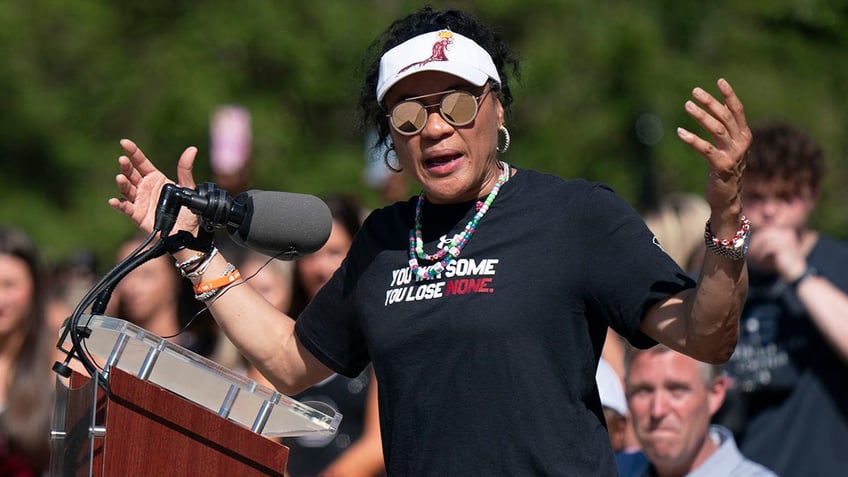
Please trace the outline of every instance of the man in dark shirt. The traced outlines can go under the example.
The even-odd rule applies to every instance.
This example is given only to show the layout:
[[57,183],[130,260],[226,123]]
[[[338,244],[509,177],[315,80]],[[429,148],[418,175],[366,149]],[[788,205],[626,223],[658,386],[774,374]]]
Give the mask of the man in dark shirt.
[[806,134],[787,124],[775,124],[755,129],[743,181],[743,211],[751,219],[753,231],[748,256],[750,287],[741,322],[740,341],[726,369],[735,382],[718,420],[733,429],[745,455],[771,468],[784,477],[800,475],[844,475],[848,461],[845,445],[848,440],[848,266],[848,245],[811,229],[807,223],[818,202],[824,169],[822,151]]

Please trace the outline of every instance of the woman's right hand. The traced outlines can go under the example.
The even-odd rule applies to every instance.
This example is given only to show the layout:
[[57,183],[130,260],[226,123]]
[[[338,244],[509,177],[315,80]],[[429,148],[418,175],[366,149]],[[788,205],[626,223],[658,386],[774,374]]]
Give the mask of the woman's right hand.
[[[134,142],[128,139],[123,139],[119,142],[127,154],[119,157],[120,174],[116,176],[116,183],[123,197],[109,199],[108,203],[112,208],[125,214],[145,232],[149,233],[153,230],[159,196],[162,188],[166,183],[173,182],[159,170],[154,165]],[[177,177],[179,186],[194,189],[195,183],[192,173],[193,164],[198,150],[193,146],[187,148],[182,154],[178,163]],[[181,210],[175,228],[179,230],[186,230],[194,234],[199,226],[197,217],[188,210]]]

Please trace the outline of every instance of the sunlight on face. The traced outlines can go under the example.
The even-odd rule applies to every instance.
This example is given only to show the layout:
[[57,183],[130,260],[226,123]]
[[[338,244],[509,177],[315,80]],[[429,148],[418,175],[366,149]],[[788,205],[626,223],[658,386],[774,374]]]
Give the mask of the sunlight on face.
[[[464,126],[454,126],[444,120],[437,108],[428,109],[426,122],[421,132],[408,136],[392,131],[392,142],[403,170],[418,182],[425,191],[429,200],[434,203],[451,203],[474,199],[487,193],[497,180],[499,172],[496,162],[497,158],[498,128],[503,122],[503,106],[492,91],[481,99],[478,113],[474,121]],[[386,105],[389,109],[402,99],[458,89],[462,89],[479,96],[485,88],[475,86],[447,73],[429,71],[411,75],[400,81],[389,90],[386,97]],[[427,102],[438,102],[435,98]]]
[[705,384],[701,366],[698,362],[680,353],[646,351],[635,356],[629,368],[627,379],[627,396],[635,433],[650,461],[664,468],[678,468],[685,465],[697,456],[703,447],[712,413],[718,408],[713,405],[719,400],[712,396],[713,390]]
[[319,251],[301,258],[297,263],[298,275],[309,297],[313,298],[320,288],[327,283],[335,271],[339,268],[351,245],[352,238],[345,228],[337,220],[333,220],[331,233],[325,245]]

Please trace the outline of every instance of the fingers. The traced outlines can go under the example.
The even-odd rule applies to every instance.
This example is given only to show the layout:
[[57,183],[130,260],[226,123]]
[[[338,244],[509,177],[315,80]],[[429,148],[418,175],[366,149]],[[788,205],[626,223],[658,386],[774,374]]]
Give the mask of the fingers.
[[693,133],[682,127],[677,127],[677,136],[684,142],[701,154],[709,157],[713,151],[713,145],[707,141],[702,139]]
[[[160,172],[135,143],[128,139],[122,139],[119,143],[127,154],[118,158],[120,170],[130,187],[138,185],[145,176]],[[191,146],[184,151],[178,160],[177,179],[181,186],[194,189],[196,185],[192,174],[193,166],[197,153],[197,147]],[[119,181],[119,186],[128,198],[132,200],[132,189]]]
[[135,167],[142,177],[148,174],[159,171],[153,164],[145,155],[141,149],[132,141],[128,139],[121,139],[120,144],[125,151],[133,167]]
[[108,201],[109,206],[115,210],[123,213],[128,216],[131,216],[133,211],[133,206],[132,202],[124,199],[114,198],[110,198]]
[[746,120],[743,105],[728,82],[721,78],[717,83],[725,102],[720,101],[698,86],[692,90],[693,100],[686,101],[685,106],[687,113],[701,125],[710,135],[712,142],[703,139],[683,128],[678,128],[678,135],[681,139],[710,160],[713,165],[722,169],[733,168],[741,160],[751,141],[751,133]]
[[181,186],[193,189],[196,187],[192,172],[193,164],[197,154],[197,148],[193,146],[187,148],[182,154],[179,159],[177,168],[178,182]]
[[737,125],[741,132],[748,128],[747,120],[744,111],[744,107],[740,99],[736,96],[735,92],[731,86],[724,78],[718,80],[717,84],[721,93],[724,96],[726,105],[732,114]]
[[134,184],[124,174],[120,174],[115,177],[116,183],[118,187],[119,192],[127,199],[131,201],[135,201],[136,195],[136,188]]
[[685,102],[685,109],[694,119],[700,123],[703,128],[709,132],[715,142],[722,144],[732,141],[732,137],[738,130],[735,119],[726,106],[715,99],[715,98],[700,87],[695,87],[692,93],[693,98],[699,102],[702,107],[698,107],[692,100]]
[[[124,180],[128,181],[130,185],[138,184],[142,180],[142,175],[136,170],[131,161],[127,156],[121,156],[118,158],[119,168],[121,173]],[[118,178],[115,179],[118,181]]]

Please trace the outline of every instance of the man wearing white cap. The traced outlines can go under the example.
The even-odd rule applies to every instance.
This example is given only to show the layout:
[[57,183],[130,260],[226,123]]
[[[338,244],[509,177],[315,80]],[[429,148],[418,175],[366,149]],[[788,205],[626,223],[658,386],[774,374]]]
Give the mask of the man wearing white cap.
[[[706,235],[708,249],[698,287],[657,244],[639,215],[607,186],[582,180],[567,180],[509,164],[502,159],[511,145],[505,117],[512,100],[508,74],[517,72],[517,62],[493,29],[463,11],[422,9],[394,23],[381,37],[359,98],[365,124],[376,129],[378,141],[386,145],[386,164],[407,174],[422,190],[417,196],[370,213],[339,269],[295,322],[271,307],[247,287],[219,284],[233,269],[219,252],[207,260],[186,249],[173,254],[179,263],[199,263],[205,272],[191,275],[225,334],[278,389],[291,394],[336,372],[354,377],[371,363],[377,375],[384,456],[388,475],[532,475],[603,476],[617,473],[594,378],[608,326],[638,347],[663,342],[705,361],[726,361],[737,341],[739,311],[747,289],[744,257],[748,226],[738,202],[743,157],[751,138],[741,103],[726,80],[718,81],[722,102],[698,87],[685,109],[710,134],[711,142],[681,128],[677,136],[705,158],[709,171],[707,194],[712,212]],[[118,185],[124,199],[109,202],[148,231],[154,222],[156,197],[166,179],[131,141],[125,140]],[[180,185],[194,187],[191,171],[196,149],[188,148],[178,163]],[[185,211],[178,220],[178,229],[197,232],[197,219]],[[568,157],[564,149],[549,154]]]
[[614,452],[621,452],[626,448],[627,428],[629,424],[627,405],[621,378],[607,361],[601,357],[596,374],[596,381],[612,448]]

